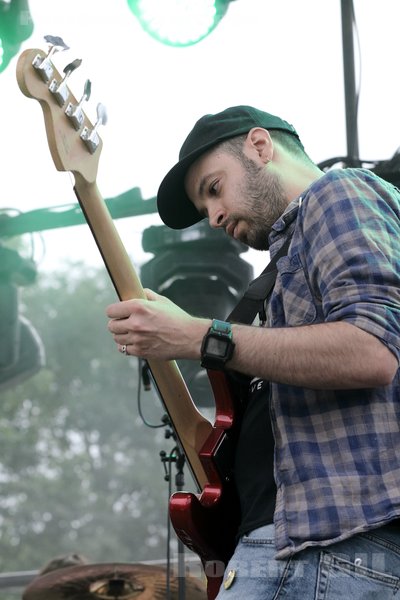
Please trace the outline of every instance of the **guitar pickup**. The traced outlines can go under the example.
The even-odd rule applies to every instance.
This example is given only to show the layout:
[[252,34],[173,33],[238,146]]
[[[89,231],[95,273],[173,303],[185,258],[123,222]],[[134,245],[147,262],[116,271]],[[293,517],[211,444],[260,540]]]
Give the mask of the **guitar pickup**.
[[235,446],[229,432],[225,432],[221,438],[219,443],[215,450],[213,458],[214,460],[214,464],[222,481],[226,483],[233,480],[233,472],[234,456]]

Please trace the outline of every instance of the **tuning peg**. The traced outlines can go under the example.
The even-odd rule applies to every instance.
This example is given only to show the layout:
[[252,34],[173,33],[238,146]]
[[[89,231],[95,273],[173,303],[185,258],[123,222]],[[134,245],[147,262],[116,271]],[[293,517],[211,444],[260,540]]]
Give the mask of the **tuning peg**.
[[89,128],[85,126],[82,131],[80,135],[81,139],[85,142],[91,154],[93,154],[97,148],[100,142],[99,136],[97,132],[101,125],[106,125],[108,119],[107,114],[106,108],[103,104],[99,103],[97,106],[97,119],[93,129],[89,129]]
[[58,36],[46,35],[44,37],[45,41],[49,44],[50,48],[57,47],[58,49],[65,50],[69,49],[69,48],[65,43],[62,38]]
[[55,78],[50,82],[49,89],[52,94],[53,93],[59,105],[62,106],[64,105],[68,97],[69,93],[67,85],[67,80],[72,72],[74,71],[81,65],[82,61],[81,59],[76,59],[67,65],[63,70],[64,76],[62,80],[58,82]]
[[89,79],[85,81],[84,92],[82,96],[77,105],[70,103],[67,106],[65,113],[70,119],[75,129],[78,131],[82,125],[84,121],[84,113],[82,109],[82,106],[85,101],[89,100],[91,92],[91,83]]
[[42,78],[45,82],[49,82],[53,74],[54,70],[51,60],[51,58],[55,52],[59,51],[63,51],[69,49],[69,48],[60,37],[47,35],[43,37],[49,45],[49,49],[48,53],[44,59],[41,54],[37,54],[32,62],[33,67],[38,71]]

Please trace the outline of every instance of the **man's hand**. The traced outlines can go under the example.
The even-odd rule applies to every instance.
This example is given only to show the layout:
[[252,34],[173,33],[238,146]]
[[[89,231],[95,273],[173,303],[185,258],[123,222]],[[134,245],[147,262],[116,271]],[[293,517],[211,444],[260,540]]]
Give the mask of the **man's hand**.
[[[383,343],[372,335],[347,322],[332,322],[298,327],[276,328],[271,329],[233,324],[232,329],[236,347],[229,367],[242,373],[281,383],[318,389],[348,389],[384,386],[391,382],[398,369],[397,359]],[[148,359],[190,359],[199,360],[202,340],[211,324],[211,320],[192,317],[168,299],[150,290],[145,290],[146,298],[119,302],[108,307],[107,314],[111,319],[109,328],[120,350],[126,345],[126,353]]]
[[146,299],[133,299],[112,304],[106,309],[107,316],[111,319],[108,324],[108,328],[119,348],[126,347],[126,353],[148,359],[161,359],[165,360],[182,358],[189,359],[199,359],[202,340],[210,325],[211,320],[196,318],[191,316],[167,298],[158,294],[151,290],[145,289]]

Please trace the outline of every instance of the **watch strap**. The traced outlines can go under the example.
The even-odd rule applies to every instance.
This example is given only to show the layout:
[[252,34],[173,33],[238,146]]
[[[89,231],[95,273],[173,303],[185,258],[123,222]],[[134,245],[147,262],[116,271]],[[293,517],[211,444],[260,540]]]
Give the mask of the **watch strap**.
[[213,319],[211,324],[210,331],[229,336],[232,340],[232,334],[231,323],[224,321],[216,319]]

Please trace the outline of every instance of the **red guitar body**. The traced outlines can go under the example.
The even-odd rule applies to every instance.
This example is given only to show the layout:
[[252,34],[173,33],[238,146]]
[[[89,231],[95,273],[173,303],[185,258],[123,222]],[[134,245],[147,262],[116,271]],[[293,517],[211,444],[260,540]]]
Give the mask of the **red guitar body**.
[[241,416],[241,408],[232,380],[222,371],[207,371],[216,401],[216,416],[214,426],[199,454],[201,462],[208,477],[208,482],[199,495],[187,492],[177,492],[170,498],[170,517],[177,535],[182,542],[200,557],[207,579],[207,590],[208,600],[214,600],[218,593],[222,581],[225,568],[234,551],[236,543],[235,537],[240,520],[240,509],[238,497],[233,481],[233,469],[234,455]]

